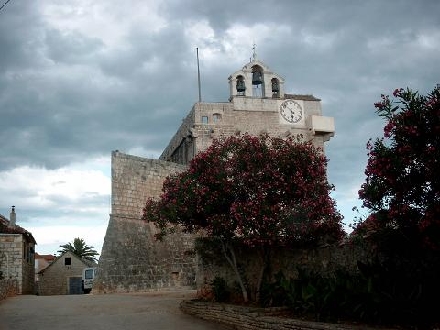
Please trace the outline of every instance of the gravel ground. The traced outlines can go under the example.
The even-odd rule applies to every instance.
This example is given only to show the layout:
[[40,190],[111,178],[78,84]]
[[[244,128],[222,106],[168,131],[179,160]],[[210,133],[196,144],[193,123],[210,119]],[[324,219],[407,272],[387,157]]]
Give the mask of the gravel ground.
[[227,329],[220,325],[214,324],[183,314],[179,308],[181,300],[194,298],[195,291],[171,291],[169,292],[158,292],[127,294],[77,295],[43,296],[25,295],[8,298],[0,303],[0,330],[27,329],[38,330],[42,329],[65,330],[73,329],[77,330],[88,329],[98,330],[103,329],[107,330],[118,329],[144,329],[159,330],[163,329],[196,330],[202,330]]

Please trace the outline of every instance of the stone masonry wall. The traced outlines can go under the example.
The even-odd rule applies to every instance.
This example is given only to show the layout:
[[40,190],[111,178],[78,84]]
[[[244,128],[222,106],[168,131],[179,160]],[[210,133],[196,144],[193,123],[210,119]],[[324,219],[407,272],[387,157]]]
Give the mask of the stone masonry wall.
[[18,292],[18,284],[16,280],[9,280],[3,279],[5,280],[0,280],[0,302],[8,297],[15,296]]
[[[232,329],[267,330],[348,330],[352,329],[365,330],[372,330],[377,328],[363,325],[345,324],[333,324],[329,323],[313,322],[290,318],[276,316],[283,310],[276,308],[259,308],[233,305],[195,301],[183,301],[180,306],[181,310],[185,313],[213,322],[223,324]],[[385,327],[380,329],[387,330]]]
[[148,197],[158,197],[161,192],[163,180],[170,174],[182,171],[185,167],[178,164],[133,156],[114,151],[112,154],[112,215],[128,217],[129,218],[140,219],[142,215],[142,210]]
[[223,103],[196,103],[160,157],[162,159],[182,164],[186,164],[199,152],[204,150],[210,146],[215,138],[231,136],[237,133],[255,135],[266,133],[272,136],[284,137],[301,135],[303,141],[312,141],[316,147],[323,148],[326,136],[312,131],[310,124],[310,119],[312,115],[321,116],[322,112],[319,100],[298,100],[304,108],[304,118],[295,125],[287,125],[280,120],[278,109],[283,99],[260,99],[235,97],[233,102]]
[[162,242],[157,241],[153,236],[158,232],[154,225],[146,223],[141,219],[142,211],[148,197],[158,197],[161,191],[163,181],[168,175],[184,170],[185,166],[165,161],[142,158],[124,154],[116,151],[112,153],[112,210],[98,266],[98,274],[93,287],[93,293],[114,292],[130,292],[156,290],[168,288],[195,287],[196,260],[193,251],[193,236],[180,234],[168,237]]
[[28,294],[34,292],[34,282],[35,274],[33,254],[29,254],[29,246],[33,247],[33,243],[28,243],[21,234],[0,234],[0,270],[4,279],[13,279],[17,280],[18,293]]

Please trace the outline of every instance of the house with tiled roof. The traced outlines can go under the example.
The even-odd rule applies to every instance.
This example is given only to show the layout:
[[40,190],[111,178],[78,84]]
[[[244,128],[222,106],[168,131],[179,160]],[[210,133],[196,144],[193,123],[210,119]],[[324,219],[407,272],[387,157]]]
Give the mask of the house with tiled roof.
[[12,206],[9,220],[4,216],[0,214],[0,279],[15,280],[17,284],[17,292],[20,294],[33,294],[35,286],[35,249],[36,241],[30,232],[16,224],[16,219],[15,206]]
[[78,294],[83,294],[82,281],[82,275],[83,269],[88,268],[96,267],[96,263],[81,258],[69,251],[67,251],[60,255],[45,268],[38,272],[37,293],[40,295],[55,295]]

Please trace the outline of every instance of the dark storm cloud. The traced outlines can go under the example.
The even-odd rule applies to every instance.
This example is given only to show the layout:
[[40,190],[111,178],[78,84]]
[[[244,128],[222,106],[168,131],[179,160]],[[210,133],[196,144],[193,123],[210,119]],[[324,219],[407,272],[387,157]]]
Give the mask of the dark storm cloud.
[[104,47],[102,41],[96,38],[89,38],[77,32],[62,33],[58,30],[52,29],[46,30],[45,39],[45,47],[47,59],[52,61],[55,63],[64,63],[72,65],[79,64],[87,64],[95,59],[96,53]]
[[[35,2],[11,2],[0,14],[0,138],[2,142],[1,170],[22,165],[34,165],[57,168],[82,159],[109,154],[113,149],[126,150],[141,148],[156,152],[163,149],[197,98],[195,47],[199,47],[201,53],[203,101],[226,101],[228,96],[227,76],[243,66],[252,54],[252,44],[256,41],[258,57],[286,79],[286,92],[312,94],[322,99],[324,115],[335,117],[337,134],[326,146],[329,159],[329,177],[340,192],[352,191],[361,179],[366,160],[365,144],[369,137],[380,136],[383,123],[375,114],[373,105],[382,93],[389,94],[396,88],[409,86],[425,93],[437,84],[440,73],[438,61],[440,30],[440,2],[436,1],[275,1],[161,1],[158,13],[149,12],[141,19],[131,22],[126,19],[142,11],[143,2],[122,4],[109,2],[103,11],[107,16],[121,19],[98,27],[103,33],[120,25],[124,30],[118,42],[111,43],[83,29],[50,25]],[[240,27],[248,28],[250,32],[235,40],[234,56],[226,45],[231,40],[231,33]],[[208,37],[199,25],[188,35],[187,27],[197,22],[213,29],[213,35]],[[88,5],[73,12],[66,9],[66,17],[81,18],[79,12],[90,9]],[[163,25],[150,22],[156,13],[164,19]],[[209,51],[215,52],[215,56],[208,56]]]
[[[0,139],[5,142],[2,148],[4,157],[0,158],[0,169],[28,164],[56,168],[88,155],[107,153],[116,148],[125,149],[135,146],[161,145],[165,147],[167,139],[188,110],[193,100],[182,88],[190,83],[188,70],[182,67],[183,52],[184,46],[178,27],[172,26],[152,36],[135,31],[127,39],[128,47],[111,51],[103,50],[103,43],[95,38],[88,38],[76,32],[66,33],[52,29],[47,29],[43,38],[38,34],[29,33],[29,39],[14,42],[22,44],[12,48],[19,54],[23,44],[30,43],[35,45],[34,52],[38,64],[28,67],[8,64],[0,79],[0,84],[4,86],[0,103],[2,115]],[[148,61],[154,61],[150,72],[141,69]]]
[[115,149],[141,156],[156,157],[164,148],[198,97],[195,47],[199,47],[203,102],[223,102],[229,99],[228,76],[243,67],[251,57],[254,41],[259,59],[284,78],[287,93],[312,94],[322,99],[323,114],[335,118],[336,134],[326,145],[329,181],[337,186],[334,196],[348,224],[353,218],[351,207],[359,204],[356,193],[363,181],[367,155],[365,147],[368,138],[382,135],[383,122],[375,113],[373,104],[379,100],[381,93],[390,94],[396,88],[408,86],[423,93],[430,91],[439,81],[438,55],[440,51],[440,2],[433,0],[412,1],[406,0],[383,1],[337,0],[292,1],[288,0],[245,1],[237,0],[210,1],[194,0],[136,1],[118,2],[113,0],[88,2],[76,0],[49,1],[10,1],[0,14],[0,212],[8,215],[11,205],[17,205],[20,220],[33,228],[41,253],[51,253],[71,239],[72,226],[67,237],[62,226],[76,224],[78,230],[97,224],[101,229],[74,232],[89,242],[91,233],[96,233],[96,243],[91,242],[99,251],[109,211],[110,175],[109,162],[110,152]]

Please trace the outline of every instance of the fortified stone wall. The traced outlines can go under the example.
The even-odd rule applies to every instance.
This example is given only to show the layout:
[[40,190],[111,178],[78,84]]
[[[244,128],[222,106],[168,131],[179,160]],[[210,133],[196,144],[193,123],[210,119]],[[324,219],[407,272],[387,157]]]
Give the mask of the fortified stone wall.
[[148,197],[158,197],[161,193],[163,181],[169,174],[179,172],[187,168],[178,164],[133,156],[114,151],[112,154],[112,215],[138,219],[142,218],[142,211]]
[[164,179],[172,173],[183,171],[187,167],[174,163],[137,157],[114,151],[112,155],[112,210],[98,266],[98,274],[93,287],[93,292],[130,292],[155,290],[167,288],[195,287],[195,280],[196,264],[193,252],[193,239],[191,235],[179,234],[167,237],[163,242],[157,241],[154,236],[158,231],[154,226],[141,220],[142,210],[148,197],[159,197]]

